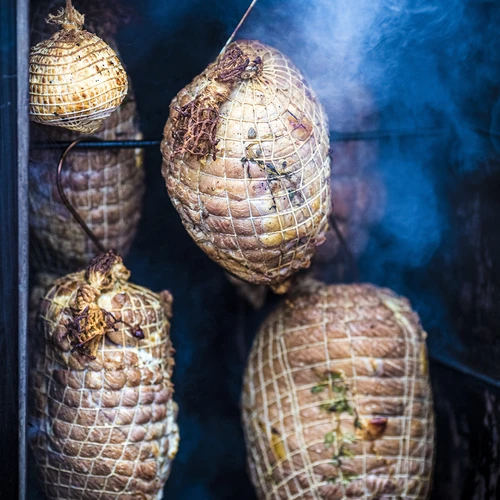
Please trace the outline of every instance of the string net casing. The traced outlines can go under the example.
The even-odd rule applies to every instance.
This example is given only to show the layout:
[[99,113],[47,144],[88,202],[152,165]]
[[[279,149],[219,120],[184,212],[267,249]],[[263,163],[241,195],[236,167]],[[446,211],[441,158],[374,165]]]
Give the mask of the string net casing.
[[[99,337],[95,360],[81,353],[78,349],[73,352],[68,328],[74,316],[72,310],[78,290],[91,283],[83,271],[58,279],[42,301],[38,318],[38,335],[33,338],[30,387],[32,403],[30,421],[34,427],[31,445],[44,492],[49,499],[162,499],[162,491],[178,448],[177,406],[173,399],[172,371],[174,363],[170,338],[171,296],[168,292],[154,293],[147,289],[128,283],[126,279],[106,276],[111,285],[106,288],[93,287],[99,291],[97,306],[127,324],[118,322]],[[131,333],[131,326],[140,326],[144,336],[142,341]]]
[[49,16],[52,22],[63,25],[61,29],[56,32],[49,38],[40,42],[33,47],[30,54],[29,75],[30,102],[29,111],[31,120],[42,124],[57,126],[85,133],[91,133],[97,130],[105,119],[120,105],[127,94],[128,88],[127,74],[113,49],[96,35],[82,29],[83,17],[72,7],[72,16],[66,11],[61,12],[56,16]]
[[243,421],[250,473],[259,498],[266,499],[405,499],[427,499],[430,491],[434,449],[434,420],[425,341],[426,335],[408,301],[389,290],[369,285],[327,285],[311,282],[303,284],[267,318],[255,339],[245,373],[242,399]]
[[[145,187],[142,149],[113,149],[102,150],[75,149],[67,156],[61,178],[64,192],[72,204],[105,248],[115,248],[123,257],[127,254],[135,237],[142,210],[142,203]],[[29,178],[30,240],[32,265],[37,269],[62,275],[83,268],[99,252],[63,204],[57,191],[56,172],[62,149],[32,149],[30,153]],[[100,131],[94,135],[105,140],[115,140],[142,139],[134,95],[132,88],[123,104],[109,117],[105,120]],[[108,40],[111,46],[117,48],[113,37],[119,19],[115,10],[111,13],[94,1],[90,1],[86,8],[104,24],[91,23],[91,27]],[[37,142],[72,141],[81,136],[77,132],[35,125],[31,129],[32,139]],[[50,36],[51,25],[44,23],[42,14],[55,7],[55,2],[49,1],[33,13],[32,36],[35,41]]]
[[[162,170],[170,197],[191,237],[209,256],[232,274],[251,283],[270,285],[278,292],[284,292],[288,285],[287,281],[295,271],[308,266],[316,247],[324,241],[330,204],[329,180],[330,170],[328,154],[329,143],[327,118],[321,105],[297,68],[280,51],[256,41],[236,41],[200,75],[178,93],[172,102],[162,144],[163,163]],[[202,157],[188,152],[177,154],[179,111],[212,88],[226,97],[218,110],[218,120],[215,132],[216,144],[211,154]],[[258,61],[260,70],[248,78],[244,76],[225,88],[213,77],[226,53],[239,48],[252,64]]]

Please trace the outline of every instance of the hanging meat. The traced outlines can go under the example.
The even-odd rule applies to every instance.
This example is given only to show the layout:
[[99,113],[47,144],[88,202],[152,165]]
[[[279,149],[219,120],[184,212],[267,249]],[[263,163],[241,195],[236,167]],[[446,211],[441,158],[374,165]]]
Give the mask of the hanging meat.
[[[342,236],[351,254],[356,258],[365,250],[368,241],[370,229],[382,219],[385,207],[386,190],[380,170],[377,166],[379,156],[377,140],[360,139],[361,134],[373,132],[378,126],[378,116],[375,100],[368,88],[359,82],[341,80],[333,85],[335,92],[330,95],[326,105],[329,113],[330,127],[333,134],[352,134],[352,140],[331,141],[331,175],[330,180],[333,209],[332,213],[338,230]],[[311,272],[313,276],[324,281],[337,282],[345,280],[351,269],[349,260],[334,227],[330,226],[325,243],[319,248],[312,261]]]
[[431,388],[427,368],[426,335],[408,301],[389,290],[369,285],[326,285],[305,280],[264,322],[254,342],[246,369],[242,401],[243,420],[251,478],[260,499],[351,499],[398,498],[427,499],[430,491],[434,451],[434,423]]
[[66,0],[66,8],[59,11],[57,15],[48,14],[47,22],[59,25],[61,29],[48,38],[33,46],[30,54],[29,77],[30,103],[29,110],[31,120],[48,125],[57,126],[85,133],[95,132],[101,126],[104,119],[120,106],[128,91],[128,81],[126,72],[113,49],[96,35],[83,29],[84,17],[72,5],[71,0]]
[[[141,214],[142,199],[145,187],[143,161],[141,149],[108,149],[87,150],[74,149],[67,158],[61,179],[64,192],[73,206],[105,247],[117,249],[125,257],[134,239]],[[64,206],[57,191],[56,182],[56,169],[62,149],[32,149],[30,154],[29,177],[30,226],[31,260],[36,270],[50,272],[60,275],[83,268],[98,251]],[[105,140],[141,139],[135,100],[131,89],[123,104],[105,121],[96,136]],[[127,13],[117,2],[111,7],[102,5],[98,0],[89,0],[85,3],[90,28],[108,41],[116,51],[115,33],[127,21]],[[32,140],[39,143],[70,142],[79,137],[78,133],[58,128],[46,127],[35,124],[31,129]],[[58,2],[47,0],[33,10],[32,37],[35,41],[50,37],[50,26],[44,22],[43,13],[55,8]]]
[[290,277],[298,270],[308,266],[316,248],[324,241],[330,204],[329,179],[330,171],[328,153],[329,144],[327,119],[322,107],[302,76],[289,59],[275,49],[256,41],[238,41],[231,44],[205,71],[179,92],[172,102],[162,144],[163,164],[162,170],[170,197],[186,229],[197,244],[214,260],[235,276],[255,284],[269,285],[278,293],[284,293],[290,285]]
[[165,291],[158,295],[147,289],[129,283],[129,272],[115,252],[109,251],[94,258],[85,270],[58,279],[42,300],[38,318],[38,331],[34,339],[31,378],[32,403],[30,421],[34,429],[31,444],[42,486],[48,500],[58,500],[99,498],[103,500],[126,499],[162,499],[162,491],[178,448],[179,436],[176,422],[177,406],[173,400],[172,370],[174,365],[172,345],[170,339],[171,295]]

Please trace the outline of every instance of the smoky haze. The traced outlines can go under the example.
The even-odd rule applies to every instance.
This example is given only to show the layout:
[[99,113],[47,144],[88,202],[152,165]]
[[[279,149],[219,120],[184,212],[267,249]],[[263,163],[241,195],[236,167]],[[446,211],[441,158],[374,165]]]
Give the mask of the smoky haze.
[[[365,143],[372,169],[380,173],[387,191],[382,222],[372,230],[369,243],[360,260],[361,279],[388,286],[410,297],[428,329],[437,329],[431,340],[436,349],[443,353],[450,338],[441,297],[432,274],[439,265],[440,255],[457,245],[454,209],[449,202],[454,186],[469,172],[481,173],[483,163],[500,141],[487,136],[488,130],[499,131],[498,83],[500,79],[499,47],[500,3],[483,0],[291,0],[287,1],[259,0],[236,37],[258,39],[283,51],[305,74],[327,111],[332,132],[356,132],[369,130],[402,131],[426,130],[433,133],[422,137],[389,138]],[[137,94],[140,111],[148,118],[144,123],[145,136],[159,136],[168,115],[168,106],[173,96],[215,58],[250,3],[246,0],[210,2],[196,0],[177,2],[133,0],[139,14],[122,34],[122,48],[133,82],[142,91]]]
[[[500,10],[494,2],[406,0],[328,0],[276,2],[261,0],[256,6],[238,36],[258,39],[285,52],[304,73],[327,110],[331,131],[350,132],[377,129],[388,131],[436,130],[433,135],[380,141],[372,167],[381,172],[387,191],[385,214],[380,224],[373,229],[370,242],[360,261],[361,279],[388,286],[409,297],[421,316],[425,327],[434,332],[430,340],[431,350],[445,357],[449,351],[460,351],[460,344],[451,334],[443,300],[433,278],[434,268],[439,267],[439,255],[454,247],[457,229],[452,228],[453,210],[448,201],[450,191],[460,177],[471,171],[479,170],[491,149],[490,139],[476,131],[498,130],[500,104],[494,107],[498,94],[499,70],[498,53]],[[500,141],[491,140],[498,149]]]

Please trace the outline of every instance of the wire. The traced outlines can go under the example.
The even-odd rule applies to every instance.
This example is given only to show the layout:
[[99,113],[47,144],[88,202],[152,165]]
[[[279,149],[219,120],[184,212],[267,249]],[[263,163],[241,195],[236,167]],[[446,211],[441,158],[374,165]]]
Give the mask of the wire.
[[253,0],[249,6],[247,10],[243,16],[233,32],[222,49],[219,54],[219,56],[223,53],[228,46],[233,40],[241,26],[253,8],[257,1],[258,0]]
[[106,250],[99,240],[87,225],[76,209],[72,205],[66,196],[63,189],[61,179],[61,173],[68,155],[79,143],[85,140],[84,138],[79,138],[68,145],[62,154],[57,167],[57,174],[56,179],[59,195],[65,206],[95,245],[99,252],[103,252]]

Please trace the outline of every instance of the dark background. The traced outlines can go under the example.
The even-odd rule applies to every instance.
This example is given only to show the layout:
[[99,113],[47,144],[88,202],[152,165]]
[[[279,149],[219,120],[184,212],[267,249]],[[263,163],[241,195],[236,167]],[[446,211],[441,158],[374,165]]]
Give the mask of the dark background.
[[[500,168],[498,126],[500,1],[357,1],[347,12],[347,18],[336,17],[335,2],[312,2],[260,0],[239,34],[271,43],[289,55],[311,80],[325,104],[333,124],[336,110],[328,100],[332,92],[342,93],[341,73],[372,89],[381,131],[432,131],[424,136],[380,133],[377,166],[388,189],[385,217],[372,231],[369,245],[358,262],[361,280],[388,286],[410,298],[428,333],[438,432],[434,499],[486,500],[500,498],[500,403],[500,229]],[[222,272],[189,238],[168,198],[160,170],[161,158],[158,148],[145,151],[147,189],[139,232],[126,262],[135,282],[155,290],[168,289],[174,294],[173,342],[177,352],[174,379],[182,443],[165,490],[165,498],[195,500],[254,499],[253,490],[245,471],[245,453],[240,423],[239,398],[244,363],[257,327],[277,299],[271,296],[258,314],[237,296]],[[186,0],[182,2],[126,0],[136,13],[118,34],[119,48],[135,89],[144,138],[160,139],[171,98],[216,56],[248,5],[244,1]],[[14,250],[2,250],[2,312],[0,350],[12,364],[17,355],[15,342],[10,345],[15,313]],[[8,183],[2,185],[2,238],[15,238],[14,201],[6,208]],[[3,433],[14,420],[12,406],[16,401],[15,384],[6,386],[3,378]],[[28,490],[28,500],[40,498],[32,475]],[[4,49],[14,32],[1,31]],[[349,56],[346,61],[336,57],[347,46]],[[15,443],[9,443],[11,469]],[[10,123],[1,122],[3,135]],[[352,28],[348,16],[356,16]],[[1,460],[9,460],[4,449]],[[341,43],[335,38],[342,31]],[[2,164],[0,175],[7,175]]]

